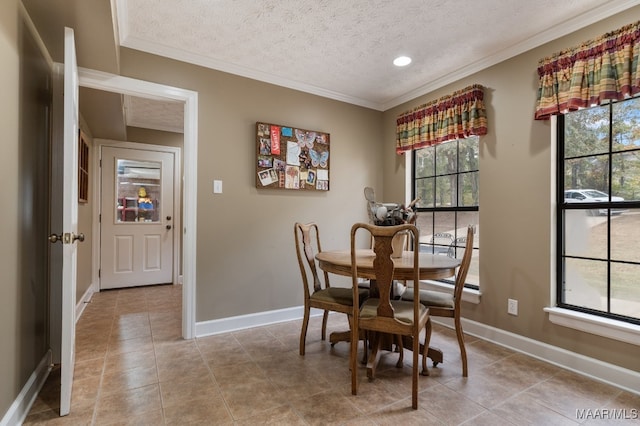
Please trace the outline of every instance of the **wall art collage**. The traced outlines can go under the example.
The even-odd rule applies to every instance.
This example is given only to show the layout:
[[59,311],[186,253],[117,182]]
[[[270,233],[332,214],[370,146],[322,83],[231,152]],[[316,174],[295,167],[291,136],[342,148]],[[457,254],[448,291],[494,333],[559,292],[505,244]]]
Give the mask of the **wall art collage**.
[[256,122],[256,188],[272,188],[276,189],[325,191],[329,191],[330,143],[330,135],[326,133],[273,124]]

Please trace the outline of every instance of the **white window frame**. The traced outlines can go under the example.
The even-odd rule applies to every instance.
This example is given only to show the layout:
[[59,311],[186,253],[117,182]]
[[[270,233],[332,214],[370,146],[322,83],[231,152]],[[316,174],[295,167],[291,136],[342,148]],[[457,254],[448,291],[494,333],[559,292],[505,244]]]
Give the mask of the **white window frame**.
[[[405,193],[409,197],[412,193],[413,184],[412,175],[412,169],[413,165],[412,156],[410,153],[405,153]],[[450,284],[443,283],[438,281],[428,280],[420,280],[420,287],[429,290],[451,293],[453,286]],[[481,290],[469,289],[471,288],[463,288],[462,301],[468,302],[474,304],[479,304],[481,299],[482,294]],[[412,201],[407,198],[405,201],[405,206]]]
[[549,314],[549,321],[554,324],[600,336],[640,346],[640,326],[622,321],[607,318],[563,308],[557,307],[556,289],[558,284],[556,274],[557,252],[556,243],[557,239],[556,232],[557,227],[556,218],[556,196],[557,172],[556,168],[557,160],[557,117],[552,115],[550,124],[551,140],[551,180],[550,195],[552,208],[550,212],[551,226],[550,250],[551,256],[550,271],[550,291],[549,306],[542,309]]

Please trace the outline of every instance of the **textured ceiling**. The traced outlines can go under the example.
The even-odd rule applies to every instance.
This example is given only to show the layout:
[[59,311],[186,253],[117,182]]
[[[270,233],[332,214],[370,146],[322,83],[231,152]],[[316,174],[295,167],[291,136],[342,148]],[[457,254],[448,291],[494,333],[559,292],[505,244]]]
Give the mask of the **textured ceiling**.
[[[303,91],[383,111],[482,69],[587,25],[638,4],[638,0],[481,0],[289,0],[115,0],[120,45]],[[414,62],[404,68],[396,68],[391,61],[400,54],[412,57]]]
[[128,126],[147,128],[164,131],[182,133],[184,128],[184,103],[180,102],[159,101],[152,99],[129,96],[124,96],[124,105],[126,121]]

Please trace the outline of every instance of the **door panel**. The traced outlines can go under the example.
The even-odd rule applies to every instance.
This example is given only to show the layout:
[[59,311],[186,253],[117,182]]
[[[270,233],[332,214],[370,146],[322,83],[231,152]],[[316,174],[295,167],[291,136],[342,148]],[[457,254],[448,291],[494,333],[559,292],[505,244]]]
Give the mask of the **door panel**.
[[173,282],[173,257],[174,177],[174,154],[169,152],[148,151],[129,148],[102,147],[101,193],[102,197],[101,243],[101,266],[100,289],[117,288],[166,283]]
[[133,272],[133,236],[129,235],[118,235],[113,238],[117,241],[114,245],[115,249],[114,256],[117,260],[114,268],[116,272],[120,273]]
[[161,270],[161,252],[162,254],[161,245],[162,243],[160,235],[150,235],[146,234],[145,237],[145,241],[143,254],[144,260],[143,264],[144,264],[143,270],[147,272],[156,271]]
[[75,49],[74,33],[72,29],[65,27],[64,80],[64,94],[63,107],[64,113],[63,136],[63,156],[57,156],[52,162],[53,174],[58,173],[62,169],[62,188],[52,188],[52,198],[60,197],[62,204],[62,229],[51,231],[57,234],[61,240],[54,238],[49,240],[55,244],[58,240],[62,245],[62,301],[61,314],[62,318],[61,333],[61,379],[60,416],[70,414],[71,398],[75,357],[75,318],[77,261],[76,238],[78,222],[78,171],[77,167],[78,151],[78,95],[79,91]]

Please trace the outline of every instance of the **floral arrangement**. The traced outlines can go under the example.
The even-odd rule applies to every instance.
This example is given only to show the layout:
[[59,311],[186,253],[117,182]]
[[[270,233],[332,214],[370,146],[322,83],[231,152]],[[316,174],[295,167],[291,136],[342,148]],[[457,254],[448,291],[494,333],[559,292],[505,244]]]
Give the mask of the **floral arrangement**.
[[416,213],[413,208],[419,199],[418,197],[405,207],[402,203],[393,208],[387,208],[387,206],[383,204],[375,204],[371,206],[372,212],[372,218],[375,225],[382,226],[393,226],[407,223],[414,224],[416,220]]

